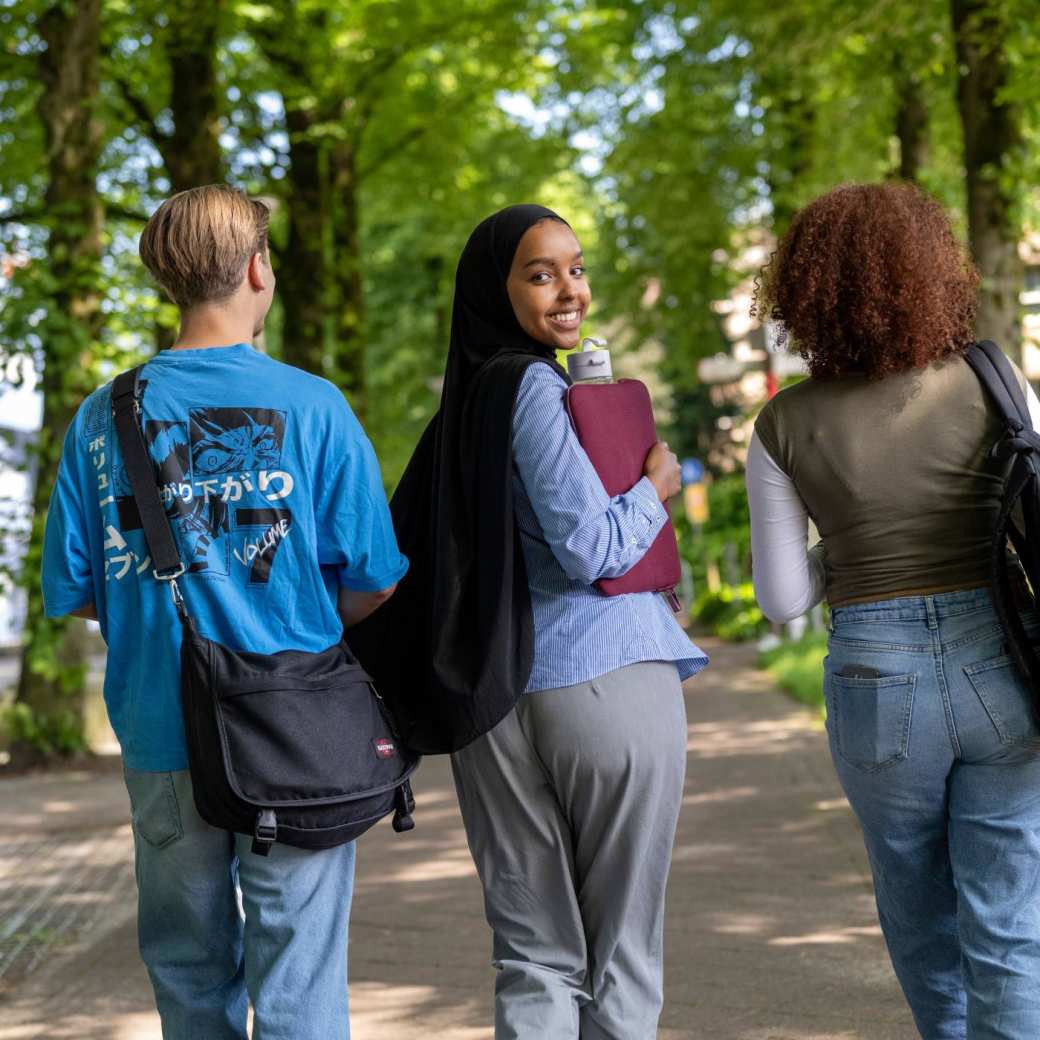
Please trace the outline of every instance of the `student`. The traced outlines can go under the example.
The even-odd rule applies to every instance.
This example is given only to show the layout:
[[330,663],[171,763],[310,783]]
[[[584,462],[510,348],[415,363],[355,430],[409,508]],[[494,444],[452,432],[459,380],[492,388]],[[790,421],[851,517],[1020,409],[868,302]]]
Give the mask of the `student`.
[[[963,355],[973,343],[976,277],[938,204],[911,186],[889,184],[838,187],[798,213],[765,273],[765,303],[808,362],[810,378],[778,394],[760,413],[749,449],[747,474],[756,594],[764,612],[775,621],[789,621],[825,597],[831,605],[831,632],[824,676],[830,746],[838,776],[863,829],[882,927],[893,964],[922,1037],[933,1040],[1033,1040],[1040,1035],[1040,735],[1029,690],[1011,662],[988,588],[992,540],[1009,462],[989,455],[1004,426]],[[809,551],[806,526],[811,514],[822,542]],[[1040,404],[1028,390],[1032,421],[1040,428]]]
[[606,598],[592,584],[601,577],[622,575],[641,559],[666,521],[662,502],[679,489],[677,458],[661,443],[650,452],[643,477],[626,494],[610,499],[570,426],[564,404],[567,376],[554,359],[556,350],[576,347],[591,298],[580,247],[571,228],[549,209],[528,205],[510,207],[483,221],[471,235],[459,263],[446,377],[440,411],[419,446],[392,504],[399,532],[426,523],[428,555],[402,587],[402,603],[435,604],[409,631],[429,634],[431,650],[405,664],[414,687],[450,712],[466,682],[478,690],[472,713],[482,710],[481,697],[501,699],[508,710],[498,725],[454,754],[453,768],[467,835],[483,887],[496,967],[496,1038],[648,1040],[655,1035],[662,1002],[662,932],[665,888],[684,780],[687,732],[681,684],[708,660],[687,638],[661,596],[652,592]]
[[[408,566],[396,544],[372,447],[339,391],[328,382],[261,355],[252,346],[270,306],[276,281],[267,254],[267,207],[228,187],[216,185],[184,191],[163,203],[149,221],[139,243],[143,262],[180,309],[180,331],[174,346],[151,359],[142,372],[144,431],[185,567],[181,589],[203,634],[236,649],[270,654],[289,649],[317,652],[339,641],[344,627],[368,615],[390,596]],[[105,693],[109,716],[120,742],[131,805],[139,899],[139,944],[152,982],[166,1040],[245,1040],[248,1001],[255,1007],[254,1040],[326,1040],[349,1037],[345,952],[355,856],[354,843],[316,852],[275,844],[267,858],[250,853],[250,838],[213,828],[196,813],[187,762],[179,689],[180,626],[168,588],[153,577],[145,541],[114,433],[110,383],[86,399],[68,432],[46,526],[43,577],[46,612],[97,618],[108,647]],[[239,913],[235,884],[240,888],[245,921]]]

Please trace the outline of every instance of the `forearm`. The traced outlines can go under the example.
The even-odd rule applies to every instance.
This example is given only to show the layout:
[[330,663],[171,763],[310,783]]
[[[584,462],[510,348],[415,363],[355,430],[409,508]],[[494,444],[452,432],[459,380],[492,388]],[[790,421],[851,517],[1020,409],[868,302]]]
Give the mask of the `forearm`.
[[87,620],[98,620],[98,617],[95,604],[91,603],[71,611],[69,615]]
[[371,592],[354,591],[341,587],[338,599],[338,605],[340,617],[345,628],[349,628],[359,623],[373,613],[391,597],[396,588],[396,584],[385,589]]
[[564,382],[544,365],[531,365],[522,381],[514,414],[513,454],[518,474],[547,543],[569,579],[588,583],[624,574],[641,559],[668,518],[654,484],[645,476],[624,494],[611,498],[578,440],[563,404]]
[[603,510],[571,528],[562,538],[550,543],[554,553],[569,577],[591,583],[602,578],[615,578],[626,573],[639,562],[653,543],[668,517],[658,498],[656,490],[648,478],[644,478],[628,492],[609,501]]

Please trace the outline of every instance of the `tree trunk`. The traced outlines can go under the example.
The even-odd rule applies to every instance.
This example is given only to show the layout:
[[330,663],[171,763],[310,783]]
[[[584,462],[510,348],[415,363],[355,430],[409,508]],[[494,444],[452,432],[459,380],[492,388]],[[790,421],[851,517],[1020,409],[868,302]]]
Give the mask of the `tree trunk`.
[[896,133],[899,144],[899,162],[895,175],[901,180],[916,184],[927,161],[928,151],[927,131],[929,114],[919,84],[909,74],[898,78],[898,96],[896,118]]
[[324,126],[334,122],[339,108],[322,97],[323,73],[307,62],[307,39],[327,33],[327,11],[313,8],[302,12],[294,4],[274,8],[280,17],[263,22],[254,29],[256,40],[276,75],[276,87],[281,90],[289,147],[289,166],[283,199],[289,222],[285,247],[279,250],[278,293],[282,308],[282,359],[287,363],[329,379],[335,377],[330,348],[334,319],[334,300],[337,288],[331,260],[333,256],[328,153],[331,144]]
[[970,249],[982,279],[979,295],[977,330],[980,339],[992,339],[1014,357],[1021,359],[1021,334],[1020,296],[1025,272],[1017,250],[1022,229],[1016,219],[1015,188],[1007,183],[1005,167],[1022,145],[1020,110],[1006,96],[1010,68],[1005,46],[1008,29],[1007,18],[991,0],[950,0],[959,71],[958,106],[963,129]]
[[211,0],[178,8],[170,8],[166,47],[171,73],[172,85],[170,103],[174,131],[158,143],[169,176],[173,193],[193,187],[219,182],[224,179],[224,165],[219,142],[221,105],[218,93],[216,57],[221,19],[227,0]]
[[[151,123],[152,136],[169,177],[171,194],[199,186],[222,182],[225,176],[225,167],[219,141],[221,111],[217,73],[217,49],[225,0],[212,0],[208,3],[196,3],[183,8],[171,8],[165,40],[165,50],[170,69],[171,85],[169,104],[173,127],[171,133],[162,133]],[[177,329],[156,321],[155,326],[155,346],[157,352],[169,348],[176,339]]]
[[51,6],[40,16],[39,29],[46,46],[38,61],[43,89],[37,106],[45,136],[48,183],[44,202],[49,228],[47,265],[54,286],[39,335],[44,349],[42,385],[44,407],[33,501],[34,517],[24,577],[28,590],[28,616],[21,673],[16,699],[15,738],[11,759],[17,763],[44,757],[49,753],[75,751],[83,746],[83,707],[85,647],[83,622],[70,618],[44,619],[39,579],[44,525],[66,428],[81,400],[90,389],[89,356],[101,328],[100,291],[103,211],[96,181],[104,128],[96,114],[100,96],[100,0],[78,0]]
[[288,235],[277,274],[284,317],[283,334],[283,359],[287,363],[327,378],[332,376],[327,346],[329,284],[326,240],[329,233],[327,215],[327,163],[323,144],[312,132],[319,117],[312,105],[292,104],[286,98],[286,117],[290,154],[287,206],[288,214]]
[[351,141],[339,143],[332,153],[330,164],[331,198],[334,209],[333,232],[333,250],[336,291],[333,360],[333,377],[340,389],[347,393],[360,421],[364,420],[366,401],[366,370],[363,334],[364,307],[356,161],[356,154]]

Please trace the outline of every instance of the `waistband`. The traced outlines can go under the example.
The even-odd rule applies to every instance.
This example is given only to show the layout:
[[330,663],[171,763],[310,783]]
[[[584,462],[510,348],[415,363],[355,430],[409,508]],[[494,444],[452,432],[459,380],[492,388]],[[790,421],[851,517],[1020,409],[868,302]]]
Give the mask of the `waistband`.
[[844,622],[870,620],[925,620],[956,616],[993,608],[990,590],[984,587],[953,591],[931,595],[901,597],[833,608],[831,612],[831,626]]

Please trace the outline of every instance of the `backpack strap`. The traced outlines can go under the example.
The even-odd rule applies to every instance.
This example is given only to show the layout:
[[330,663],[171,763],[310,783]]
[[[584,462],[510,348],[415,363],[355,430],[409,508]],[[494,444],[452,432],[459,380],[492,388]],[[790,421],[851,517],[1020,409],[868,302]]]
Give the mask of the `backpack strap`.
[[1010,361],[1001,349],[991,341],[981,341],[970,348],[965,358],[989,393],[1008,425],[1018,422],[1022,428],[1032,430],[1032,425],[1025,395]]
[[964,358],[977,375],[1004,420],[1006,434],[994,446],[991,452],[992,456],[1005,458],[1010,455],[1031,452],[1040,452],[1040,435],[1034,430],[1025,393],[1007,356],[992,341],[983,341],[972,346]]
[[[969,349],[966,358],[1003,418],[1005,431],[990,450],[991,457],[1007,459],[1014,455],[1004,487],[991,550],[990,572],[993,603],[1008,640],[1008,649],[1021,675],[1029,681],[1034,694],[1033,710],[1040,720],[1040,660],[1019,615],[1023,608],[1037,604],[1035,589],[1040,589],[1040,556],[1035,549],[1031,535],[1040,528],[1040,435],[1034,430],[1025,393],[1009,360],[994,343],[985,340]],[[1028,580],[1027,603],[1022,602],[1022,590],[1017,593],[1012,583],[1018,584],[1023,574]],[[1014,565],[1008,555],[1008,541],[1017,553],[1018,563]]]
[[143,365],[118,375],[113,384],[112,399],[116,430],[125,468],[132,490],[153,564],[153,574],[158,581],[169,581],[178,613],[183,620],[187,620],[187,611],[176,580],[185,570],[159,491],[152,462],[141,428],[141,398],[140,373]]

